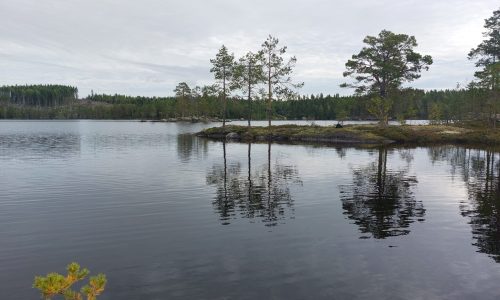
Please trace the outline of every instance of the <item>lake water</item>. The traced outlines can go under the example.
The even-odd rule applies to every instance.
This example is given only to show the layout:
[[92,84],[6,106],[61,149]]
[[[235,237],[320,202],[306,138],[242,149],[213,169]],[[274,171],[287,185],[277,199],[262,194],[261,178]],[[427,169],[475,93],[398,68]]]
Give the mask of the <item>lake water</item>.
[[411,148],[351,148],[296,145],[227,143],[205,140],[189,135],[211,124],[122,122],[116,121],[1,121],[0,129],[0,299],[38,299],[37,291],[31,288],[33,277],[53,271],[62,272],[69,262],[76,261],[96,273],[105,272],[109,283],[101,299],[497,299],[500,295],[500,155],[492,151],[450,146]]

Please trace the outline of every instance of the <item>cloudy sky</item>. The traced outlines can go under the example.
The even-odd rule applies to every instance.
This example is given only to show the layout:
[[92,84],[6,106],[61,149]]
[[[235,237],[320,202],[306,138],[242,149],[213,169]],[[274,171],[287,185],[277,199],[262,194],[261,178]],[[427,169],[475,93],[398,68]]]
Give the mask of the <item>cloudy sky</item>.
[[209,61],[224,43],[237,57],[250,50],[258,50],[269,33],[279,38],[281,44],[288,46],[288,52],[298,58],[295,78],[306,83],[301,93],[349,94],[353,91],[340,88],[345,62],[363,46],[362,39],[367,35],[376,35],[383,29],[416,36],[420,53],[433,55],[434,64],[413,86],[426,89],[454,88],[458,84],[472,80],[473,64],[466,59],[469,50],[481,41],[484,22],[499,7],[498,0],[351,0],[347,1],[325,0],[182,0],[0,0],[0,85],[15,84],[56,83],[76,85],[83,97],[91,92],[157,96],[171,95],[176,83],[184,81],[193,86],[209,84],[213,82]]

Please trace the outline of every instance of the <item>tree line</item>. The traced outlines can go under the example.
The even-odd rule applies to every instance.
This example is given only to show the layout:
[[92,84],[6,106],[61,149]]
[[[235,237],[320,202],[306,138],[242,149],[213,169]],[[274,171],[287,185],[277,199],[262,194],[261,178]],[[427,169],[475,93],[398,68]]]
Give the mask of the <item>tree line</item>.
[[420,78],[422,72],[428,70],[434,61],[431,57],[414,51],[418,45],[415,37],[383,30],[376,36],[367,36],[363,41],[365,46],[345,63],[344,77],[351,79],[340,86],[353,89],[356,93],[352,96],[320,95],[299,96],[298,90],[305,83],[293,81],[292,76],[297,60],[295,56],[286,56],[287,46],[280,46],[277,38],[270,36],[262,43],[260,48],[237,59],[224,44],[210,61],[215,81],[212,85],[191,87],[185,82],[180,82],[174,89],[175,97],[133,97],[121,95],[90,95],[86,99],[76,101],[78,90],[74,87],[55,85],[8,86],[0,87],[0,118],[60,118],[159,119],[181,117],[221,118],[224,126],[227,119],[247,119],[249,126],[252,119],[267,119],[270,126],[272,119],[378,119],[381,125],[387,125],[389,119],[430,119],[437,123],[454,123],[473,120],[497,126],[500,82],[500,9],[493,12],[493,16],[485,20],[484,40],[467,55],[469,59],[475,61],[478,70],[475,74],[475,79],[466,86],[448,90],[436,90],[426,91],[407,87],[409,83]]
[[13,104],[42,107],[53,107],[68,104],[78,98],[78,90],[76,87],[61,85],[17,85],[13,86],[4,86],[0,87],[0,96],[7,99],[11,103]]
[[[12,105],[0,105],[0,118],[9,119],[149,119],[156,120],[183,117],[222,119],[221,99],[215,95],[202,95],[190,94],[184,98],[168,97],[134,97],[122,95],[95,95],[83,100],[76,100],[70,105],[47,107]],[[463,88],[451,90],[436,90],[426,91],[418,89],[401,89],[397,95],[393,95],[394,104],[388,112],[389,118],[395,120],[418,119],[429,119],[435,122],[454,123],[468,119],[480,119],[489,108],[488,90],[476,88]],[[272,117],[276,120],[346,120],[350,119],[355,120],[375,119],[368,109],[371,101],[370,96],[346,96],[317,94],[299,96],[293,100],[283,101],[273,101],[272,110]],[[227,100],[227,119],[248,119],[248,100],[229,96]],[[265,120],[268,116],[268,101],[259,97],[251,101],[252,109],[252,119],[259,120]]]

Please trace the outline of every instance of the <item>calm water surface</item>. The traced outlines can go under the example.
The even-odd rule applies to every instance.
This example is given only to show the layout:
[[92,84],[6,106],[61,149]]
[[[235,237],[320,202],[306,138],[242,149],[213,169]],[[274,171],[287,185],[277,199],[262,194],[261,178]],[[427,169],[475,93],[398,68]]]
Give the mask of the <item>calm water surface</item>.
[[449,146],[426,148],[343,148],[295,145],[224,143],[204,140],[188,135],[212,124],[150,123],[99,121],[2,121],[0,129],[0,299],[38,299],[38,293],[31,288],[33,277],[52,271],[63,272],[67,263],[75,260],[93,271],[107,273],[109,284],[101,299],[498,299],[500,295],[500,155],[492,151]]

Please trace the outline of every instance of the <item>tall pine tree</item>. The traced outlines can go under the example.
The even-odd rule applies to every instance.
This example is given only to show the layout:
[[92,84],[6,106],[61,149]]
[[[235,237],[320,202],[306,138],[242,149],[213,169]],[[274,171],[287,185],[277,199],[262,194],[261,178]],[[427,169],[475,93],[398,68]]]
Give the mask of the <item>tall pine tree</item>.
[[245,56],[240,58],[236,65],[234,75],[234,88],[241,90],[247,98],[248,104],[248,113],[247,111],[248,126],[251,126],[252,112],[252,97],[255,95],[257,86],[261,83],[265,82],[265,76],[262,63],[263,55],[262,50],[256,53],[248,52]]
[[215,59],[211,59],[210,61],[213,65],[210,72],[214,73],[214,77],[218,82],[219,87],[221,88],[221,92],[223,104],[223,127],[225,127],[227,112],[227,97],[230,90],[229,88],[231,83],[233,79],[234,67],[234,54],[229,54],[228,50],[224,44],[219,50],[219,51],[216,55]]
[[279,48],[278,46],[279,40],[273,36],[269,35],[262,45],[264,71],[265,73],[267,88],[267,97],[268,105],[267,109],[268,119],[268,126],[271,127],[272,113],[272,99],[276,100],[289,98],[295,94],[294,90],[303,86],[303,83],[293,83],[291,76],[297,60],[295,56],[291,57],[285,63],[284,54],[286,53],[287,47],[286,46]]

